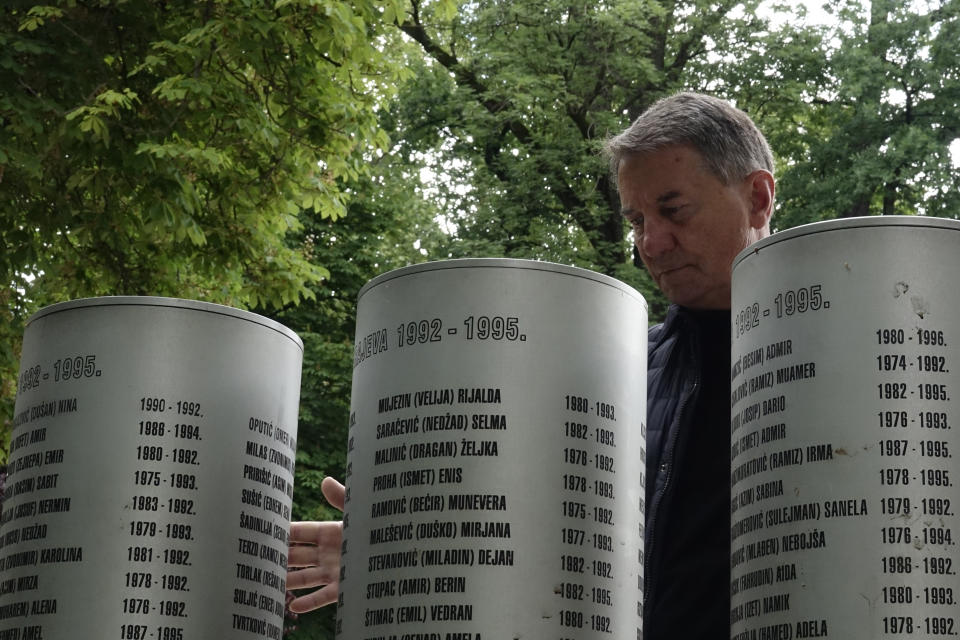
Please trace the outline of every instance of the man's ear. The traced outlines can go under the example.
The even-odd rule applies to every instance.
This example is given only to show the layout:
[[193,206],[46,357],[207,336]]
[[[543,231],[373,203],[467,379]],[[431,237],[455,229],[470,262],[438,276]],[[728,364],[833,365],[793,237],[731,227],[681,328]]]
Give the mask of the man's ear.
[[756,170],[745,178],[745,186],[749,189],[750,209],[750,226],[755,229],[764,229],[768,227],[773,211],[775,192],[775,181],[772,174],[765,170]]

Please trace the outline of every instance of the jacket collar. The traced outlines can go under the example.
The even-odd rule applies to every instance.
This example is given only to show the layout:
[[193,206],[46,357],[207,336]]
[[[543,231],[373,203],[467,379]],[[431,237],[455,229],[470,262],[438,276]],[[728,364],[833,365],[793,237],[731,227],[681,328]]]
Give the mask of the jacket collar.
[[662,326],[662,336],[665,338],[676,332],[686,331],[697,331],[697,325],[694,316],[698,312],[676,304],[670,304]]

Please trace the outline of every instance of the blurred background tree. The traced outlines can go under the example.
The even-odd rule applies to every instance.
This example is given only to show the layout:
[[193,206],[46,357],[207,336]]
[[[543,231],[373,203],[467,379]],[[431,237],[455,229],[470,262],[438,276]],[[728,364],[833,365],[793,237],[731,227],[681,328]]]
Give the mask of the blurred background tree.
[[830,218],[872,215],[925,215],[956,218],[960,212],[960,173],[958,169],[960,117],[960,3],[951,1],[932,3],[904,3],[891,0],[875,0],[871,3],[847,2],[830,6],[833,26],[824,33],[825,60],[806,124],[793,130],[793,151],[781,179],[780,229]]
[[244,307],[278,308],[314,294],[309,287],[328,275],[320,255],[308,260],[304,247],[289,241],[308,210],[311,217],[335,219],[345,215],[348,197],[342,185],[366,172],[366,152],[387,146],[387,136],[377,125],[376,108],[401,78],[403,70],[378,47],[378,34],[387,27],[374,0],[274,3],[111,1],[81,2],[70,0],[51,7],[8,1],[0,12],[0,252],[5,320],[0,326],[4,385],[0,397],[5,415],[10,415],[18,341],[27,315],[54,301],[94,295],[143,294],[196,298]]

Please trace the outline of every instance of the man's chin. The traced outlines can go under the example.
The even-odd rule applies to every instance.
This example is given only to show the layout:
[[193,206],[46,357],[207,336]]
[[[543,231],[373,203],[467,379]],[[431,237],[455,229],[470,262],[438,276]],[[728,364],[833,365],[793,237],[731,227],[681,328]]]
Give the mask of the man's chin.
[[[724,308],[723,304],[713,304],[715,296],[708,290],[703,287],[701,283],[684,276],[690,273],[691,269],[679,269],[672,272],[673,277],[663,277],[670,274],[662,274],[659,284],[665,296],[674,304],[693,309]],[[727,300],[725,308],[729,308],[729,300]]]
[[693,281],[692,283],[688,276],[690,269],[685,267],[675,269],[661,273],[657,281],[659,287],[667,297],[673,302],[686,306],[681,300],[688,301],[696,299],[702,293]]

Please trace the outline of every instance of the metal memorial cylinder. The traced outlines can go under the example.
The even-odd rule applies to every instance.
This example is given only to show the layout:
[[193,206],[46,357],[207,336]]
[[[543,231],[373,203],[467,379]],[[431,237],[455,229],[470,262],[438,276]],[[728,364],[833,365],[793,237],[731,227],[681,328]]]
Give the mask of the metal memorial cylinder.
[[545,263],[507,259],[469,259],[424,264],[387,273],[366,284],[359,297],[350,426],[341,592],[337,615],[338,638],[346,640],[425,640],[523,638],[632,638],[640,635],[646,375],[646,303],[637,292],[616,280],[586,270]]
[[282,325],[254,314],[215,304],[155,297],[111,297],[80,300],[46,307],[30,319],[25,331],[0,531],[0,638],[9,639],[117,638],[123,640],[188,640],[204,638],[281,638],[283,625],[286,565],[302,351],[300,338]]
[[855,639],[956,636],[960,631],[957,603],[960,598],[960,499],[957,494],[960,412],[960,221],[917,217],[874,217],[816,223],[781,232],[746,249],[734,262],[731,427],[731,639],[832,637]]

